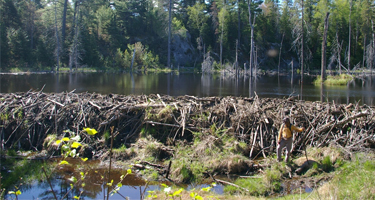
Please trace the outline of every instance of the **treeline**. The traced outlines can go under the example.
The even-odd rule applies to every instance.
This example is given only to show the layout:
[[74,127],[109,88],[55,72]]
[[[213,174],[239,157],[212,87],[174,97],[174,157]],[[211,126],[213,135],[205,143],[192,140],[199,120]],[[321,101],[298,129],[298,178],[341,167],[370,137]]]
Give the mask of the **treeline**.
[[309,70],[320,69],[324,59],[328,69],[340,70],[371,69],[374,62],[374,2],[367,0],[319,0],[288,0],[280,1],[236,0],[230,1],[156,0],[0,0],[1,30],[1,71],[17,67],[21,68],[57,70],[62,67],[73,69],[84,67],[104,69],[129,70],[132,65],[137,69],[176,67],[180,66],[201,68],[204,59],[211,58],[213,67],[219,68],[226,66],[256,66],[266,69],[288,69],[292,65],[297,68]]

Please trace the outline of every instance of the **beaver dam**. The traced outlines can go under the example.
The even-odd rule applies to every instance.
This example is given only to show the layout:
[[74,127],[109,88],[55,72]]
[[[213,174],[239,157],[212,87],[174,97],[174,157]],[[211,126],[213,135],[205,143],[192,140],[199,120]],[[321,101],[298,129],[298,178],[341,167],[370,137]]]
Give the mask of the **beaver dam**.
[[[44,152],[46,157],[58,155],[60,151],[50,142],[65,137],[70,137],[72,133],[79,134],[85,145],[79,149],[82,156],[94,159],[108,159],[109,155],[111,132],[113,136],[113,149],[126,149],[122,152],[114,151],[113,156],[115,160],[126,160],[137,158],[137,168],[153,167],[158,169],[161,174],[167,172],[161,168],[170,165],[172,179],[186,181],[186,176],[179,176],[191,163],[203,159],[208,165],[199,170],[204,174],[239,174],[249,172],[249,169],[256,169],[253,159],[267,156],[275,153],[276,139],[283,118],[287,116],[292,120],[292,124],[307,128],[303,133],[296,134],[293,147],[294,152],[303,152],[306,146],[323,147],[334,145],[350,156],[353,151],[365,151],[375,148],[375,112],[374,107],[356,104],[342,105],[331,102],[327,103],[299,101],[293,98],[283,99],[268,98],[218,97],[205,97],[183,96],[175,97],[160,95],[149,95],[129,96],[113,94],[105,95],[93,93],[77,93],[71,92],[57,93],[28,92],[24,93],[0,93],[0,108],[2,149],[29,150]],[[98,134],[91,136],[81,130],[86,127],[97,129]],[[210,161],[218,156],[216,150],[228,149],[219,161]],[[184,146],[190,146],[195,151],[181,153]],[[174,162],[178,154],[184,157],[183,161]],[[190,169],[189,173],[193,173],[195,169]],[[141,156],[140,149],[145,149]],[[152,158],[148,157],[147,152]]]

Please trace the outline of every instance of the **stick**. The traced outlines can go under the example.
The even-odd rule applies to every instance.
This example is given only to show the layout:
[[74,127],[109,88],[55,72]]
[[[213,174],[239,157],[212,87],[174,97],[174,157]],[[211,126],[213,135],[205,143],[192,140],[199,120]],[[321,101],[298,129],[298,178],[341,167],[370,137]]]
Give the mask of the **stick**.
[[45,174],[47,181],[50,186],[52,192],[56,200],[58,200],[58,199],[53,189],[53,187],[45,170],[43,166],[42,167],[43,173]]
[[64,107],[66,106],[58,102],[51,99],[47,98],[47,100],[52,102],[62,107]]
[[247,192],[249,192],[249,190],[240,186],[236,185],[236,184],[225,181],[218,179],[213,179],[217,181],[215,182],[218,182],[224,184],[233,186],[246,191]]

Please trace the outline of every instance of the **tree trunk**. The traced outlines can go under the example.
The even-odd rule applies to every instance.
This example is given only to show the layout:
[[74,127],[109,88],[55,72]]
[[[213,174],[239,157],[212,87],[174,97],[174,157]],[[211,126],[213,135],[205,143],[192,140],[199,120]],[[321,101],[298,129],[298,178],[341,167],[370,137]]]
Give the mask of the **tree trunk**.
[[55,31],[56,47],[56,60],[57,64],[56,62],[57,67],[56,69],[57,73],[59,71],[60,63],[60,47],[59,36],[57,26],[57,5],[56,7],[57,1],[54,2],[55,6]]
[[251,14],[251,6],[252,0],[248,0],[248,5],[249,19],[249,23],[251,30],[251,34],[250,55],[249,62],[250,76],[252,77],[253,60],[253,48],[254,50],[253,43],[253,28],[254,28],[251,22],[252,15]]
[[73,36],[73,42],[70,48],[69,57],[69,69],[72,73],[73,64],[77,70],[79,64],[78,61],[79,55],[78,57],[79,52],[78,51],[78,47],[79,27],[79,3],[76,2],[74,8],[73,26],[72,30]]
[[283,41],[285,34],[286,33],[283,33],[282,38],[280,45],[279,55],[278,66],[278,76],[280,73],[280,66],[281,54]]
[[362,67],[363,69],[365,67],[366,53],[366,47],[367,45],[366,44],[367,40],[366,42],[367,36],[367,34],[364,34],[364,38],[363,41],[364,39],[363,46],[364,46],[363,50],[363,54]]
[[322,83],[326,78],[326,50],[327,36],[328,24],[329,12],[327,12],[326,15],[324,23],[324,31],[322,45],[322,52],[321,69],[321,73]]
[[255,20],[256,16],[253,17],[253,22],[251,22],[252,18],[251,10],[251,6],[252,0],[249,0],[248,3],[249,20],[249,23],[251,30],[250,54],[250,60],[249,64],[250,72],[251,75],[249,76],[253,76],[253,69],[252,71],[254,64],[254,28]]
[[303,82],[304,66],[304,28],[303,24],[304,18],[304,2],[305,1],[301,0],[302,2],[302,7],[301,24],[302,33],[301,38],[301,56],[300,54],[301,58],[301,86]]
[[67,8],[68,0],[65,0],[64,4],[63,15],[62,20],[61,35],[62,33],[61,39],[62,37],[61,42],[61,48],[63,49],[65,39],[66,21]]
[[[372,72],[374,57],[373,59],[375,48],[374,50],[375,46],[375,38],[374,25],[373,20],[371,20],[372,26],[372,54],[370,62],[370,73],[372,76]],[[371,78],[370,79],[371,81]]]
[[167,65],[169,65],[166,67],[170,68],[171,66],[171,30],[172,32],[171,27],[171,12],[172,4],[172,0],[169,0],[169,15],[168,30],[168,61]]
[[78,50],[79,44],[78,40],[79,38],[79,34],[80,28],[79,21],[81,18],[82,17],[80,13],[80,4],[78,4],[77,9],[77,15],[75,31],[74,44],[74,58],[76,71],[79,66],[78,60],[79,58],[79,54],[78,56],[79,52]]
[[341,60],[341,46],[339,42],[337,29],[336,31],[336,35],[337,49],[338,47],[337,54],[337,59],[339,67],[339,72],[340,76],[342,72],[341,65],[342,67]]
[[240,45],[241,31],[241,22],[240,11],[240,7],[239,3],[240,5],[240,0],[237,0],[238,12],[238,47],[237,51],[238,50]]
[[223,65],[222,58],[223,44],[223,26],[225,25],[222,25],[222,28],[220,42],[220,64]]
[[236,79],[238,75],[238,40],[236,40],[236,52],[235,63],[235,67]]
[[350,71],[350,66],[351,62],[350,64],[351,50],[351,20],[352,4],[352,0],[350,0],[350,5],[349,20],[349,34],[348,49],[348,71]]

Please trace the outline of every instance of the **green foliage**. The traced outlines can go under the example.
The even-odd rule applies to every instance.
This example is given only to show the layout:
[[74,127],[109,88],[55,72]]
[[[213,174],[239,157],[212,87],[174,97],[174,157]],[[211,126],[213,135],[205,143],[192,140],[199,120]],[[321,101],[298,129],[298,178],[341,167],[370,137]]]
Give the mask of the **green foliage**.
[[[147,46],[145,46],[140,42],[138,42],[133,45],[128,44],[128,49],[127,49],[123,52],[119,49],[117,49],[117,51],[115,55],[115,59],[116,65],[122,68],[123,69],[132,70],[131,68],[132,60],[133,62],[133,69],[144,70],[148,69],[149,67],[154,68],[159,67],[159,57],[154,55],[153,54],[153,53],[149,51]],[[135,49],[135,55],[133,60],[133,53]]]
[[119,148],[113,149],[114,154],[115,153],[119,153],[126,152],[127,148],[126,148],[125,144],[122,144]]
[[[277,69],[277,56],[268,55],[270,49],[281,49],[280,55],[286,61],[279,66],[286,69],[291,60],[300,60],[301,34],[304,30],[305,46],[305,69],[320,69],[322,32],[325,14],[330,12],[327,42],[327,58],[332,58],[330,66],[332,70],[337,70],[340,64],[351,71],[356,63],[364,63],[363,69],[370,67],[371,60],[368,49],[372,32],[372,22],[374,18],[374,1],[352,1],[352,8],[349,0],[319,1],[308,0],[305,4],[305,25],[301,26],[301,12],[300,3],[291,1],[276,2],[270,1],[252,1],[248,8],[247,1],[232,2],[218,1],[199,2],[191,1],[177,3],[172,10],[172,39],[177,35],[185,39],[186,43],[172,42],[172,62],[177,65],[180,61],[180,56],[174,57],[173,52],[176,48],[197,49],[200,53],[197,62],[203,62],[202,53],[210,51],[215,56],[214,69],[224,68],[219,64],[220,55],[223,63],[234,63],[235,59],[236,40],[240,41],[239,63],[249,62],[251,28],[249,20],[254,21],[254,41],[257,47],[257,60],[262,60],[261,67],[273,70]],[[9,71],[13,68],[24,71],[33,70],[43,70],[55,68],[57,60],[57,51],[59,46],[60,67],[69,66],[74,56],[78,57],[79,67],[88,66],[103,69],[130,70],[133,48],[137,49],[133,70],[146,70],[152,68],[161,68],[167,64],[168,26],[168,10],[163,2],[146,0],[138,1],[133,0],[127,1],[83,1],[78,4],[71,2],[67,4],[66,19],[63,14],[65,1],[50,1],[2,0],[0,34],[2,70]],[[351,62],[349,67],[346,59],[350,41]],[[349,34],[356,41],[348,40]],[[201,65],[192,61],[196,67]],[[141,43],[142,47],[137,47],[137,43]],[[253,19],[249,19],[251,13]],[[349,20],[351,31],[349,32]]]
[[181,173],[183,182],[189,182],[195,179],[195,177],[191,169],[185,165],[183,165],[181,169]]
[[333,170],[333,165],[331,161],[330,156],[325,156],[322,161],[322,169],[327,172],[328,172],[332,170]]
[[[239,186],[248,190],[250,195],[259,196],[264,196],[272,192],[277,192],[281,190],[281,184],[282,174],[285,173],[285,166],[282,164],[276,164],[272,166],[272,167],[265,170],[263,175],[258,177],[248,178],[240,178],[235,181],[235,184]],[[244,192],[243,190],[236,187],[230,186],[225,186],[224,191],[233,194]]]
[[[248,178],[250,179],[239,178],[234,182],[235,184],[240,186],[249,190],[249,194],[255,196],[261,196],[265,194],[267,190],[267,189],[263,183],[263,182],[262,178]],[[228,185],[230,186],[224,186],[224,192],[232,194],[235,194],[243,192],[245,192],[236,187]]]
[[[353,76],[346,74],[340,74],[342,75],[332,76],[327,76],[327,78],[324,82],[325,85],[347,85],[347,83],[353,80]],[[318,76],[316,80],[314,80],[314,84],[316,85],[320,85],[318,84],[322,83],[322,79],[321,76]]]

